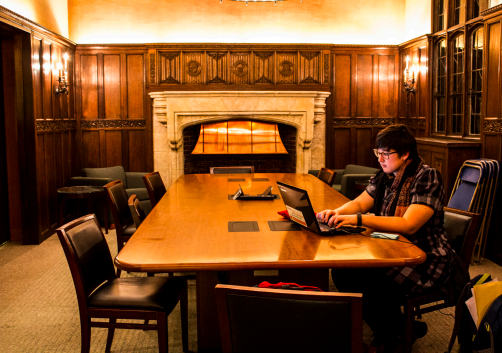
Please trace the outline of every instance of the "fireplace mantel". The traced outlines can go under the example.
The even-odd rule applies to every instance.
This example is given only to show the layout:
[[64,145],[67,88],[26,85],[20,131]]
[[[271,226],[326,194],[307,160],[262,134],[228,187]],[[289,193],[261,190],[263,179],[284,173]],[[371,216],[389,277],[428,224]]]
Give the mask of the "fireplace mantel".
[[325,165],[325,135],[326,127],[325,102],[330,93],[315,91],[168,91],[149,93],[153,101],[154,169],[160,173],[167,187],[173,184],[176,179],[184,173],[183,145],[182,136],[183,129],[192,125],[214,121],[238,119],[250,119],[275,122],[294,126],[297,130],[297,160],[296,172],[301,173],[307,173],[309,169],[319,169]]

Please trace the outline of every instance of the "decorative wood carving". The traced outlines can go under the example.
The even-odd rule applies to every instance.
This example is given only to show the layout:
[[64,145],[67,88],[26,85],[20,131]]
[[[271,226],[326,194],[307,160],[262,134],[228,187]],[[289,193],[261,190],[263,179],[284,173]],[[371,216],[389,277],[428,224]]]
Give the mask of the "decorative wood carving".
[[339,119],[333,119],[333,127],[349,127],[347,126],[356,127],[382,127],[394,124],[394,118],[369,118],[343,119],[337,118]]
[[310,84],[315,83],[320,83],[320,52],[300,52],[300,83],[306,83]]
[[40,120],[36,122],[36,131],[46,131],[67,130],[75,130],[77,126],[76,121],[77,120],[66,120],[46,121],[48,120],[40,121]]
[[161,69],[160,78],[160,83],[171,84],[180,84],[180,58],[181,52],[159,52],[160,60],[160,71]]
[[484,120],[483,125],[484,129],[483,130],[484,132],[497,133],[502,133],[502,121],[498,120]]
[[262,84],[273,84],[274,74],[274,52],[254,52],[255,60],[255,71],[254,75],[256,79],[255,78],[255,83]]
[[324,83],[330,83],[330,65],[329,54],[324,54]]
[[184,71],[184,75],[183,82],[189,84],[199,84],[204,83],[204,80],[202,72],[203,67],[202,67],[204,52],[189,52],[183,53]]
[[231,74],[230,79],[230,83],[235,84],[233,83],[240,84],[248,84],[250,75],[250,67],[249,63],[250,59],[250,52],[245,53],[231,53],[230,60]]
[[284,84],[293,84],[297,82],[295,73],[297,69],[297,53],[295,52],[286,53],[282,52],[277,52],[277,62],[278,66],[277,73],[277,83]]
[[408,127],[411,129],[417,129],[424,130],[426,127],[426,121],[424,117],[424,119],[410,118],[409,120]]
[[151,84],[155,84],[155,75],[156,71],[155,58],[155,54],[150,54],[150,82]]
[[226,73],[227,53],[221,52],[207,52],[207,71],[208,83],[226,83]]
[[146,128],[146,120],[141,119],[122,119],[116,120],[100,119],[98,120],[82,120],[80,123],[80,129],[97,129],[110,128],[114,129],[133,128]]

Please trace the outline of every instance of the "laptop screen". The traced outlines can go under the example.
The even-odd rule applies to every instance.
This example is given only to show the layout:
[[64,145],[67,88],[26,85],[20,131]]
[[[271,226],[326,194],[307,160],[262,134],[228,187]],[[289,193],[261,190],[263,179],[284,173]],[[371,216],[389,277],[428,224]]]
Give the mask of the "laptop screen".
[[305,227],[318,234],[321,233],[316,217],[306,190],[301,189],[281,182],[277,182],[278,187],[282,198],[288,212],[291,220]]

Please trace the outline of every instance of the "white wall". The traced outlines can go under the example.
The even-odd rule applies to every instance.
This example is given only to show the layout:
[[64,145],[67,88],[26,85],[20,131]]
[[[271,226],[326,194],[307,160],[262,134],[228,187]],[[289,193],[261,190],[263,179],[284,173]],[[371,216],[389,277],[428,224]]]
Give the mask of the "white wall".
[[406,0],[405,21],[405,39],[403,42],[423,35],[431,33],[431,0]]
[[0,0],[0,5],[46,28],[67,38],[69,38],[68,14],[68,4],[67,0]]
[[406,0],[302,0],[292,0],[275,3],[246,3],[226,0],[220,5],[218,0],[69,0],[70,39],[80,44],[91,43],[106,43],[209,42],[236,43],[323,43],[346,44],[399,44],[405,40],[404,20]]

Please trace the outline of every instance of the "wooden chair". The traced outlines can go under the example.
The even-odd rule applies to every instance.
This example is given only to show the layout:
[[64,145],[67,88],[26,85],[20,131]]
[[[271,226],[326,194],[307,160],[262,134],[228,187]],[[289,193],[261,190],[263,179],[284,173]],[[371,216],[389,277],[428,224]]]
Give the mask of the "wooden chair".
[[308,292],[289,290],[266,289],[253,287],[246,287],[218,284],[215,289],[223,352],[288,352],[361,352],[363,327],[362,320],[362,294],[331,292]]
[[133,220],[137,229],[146,217],[145,213],[143,209],[139,200],[136,195],[132,195],[128,200],[128,206],[130,210]]
[[151,202],[152,208],[157,204],[164,195],[166,193],[166,189],[159,172],[153,172],[143,176],[143,180],[146,186],[147,191]]
[[[81,352],[90,352],[91,327],[97,327],[108,328],[108,333],[105,352],[110,352],[114,334],[116,328],[130,329],[157,330],[158,336],[159,352],[168,352],[167,325],[167,317],[180,301],[181,315],[183,351],[188,351],[188,301],[186,284],[182,279],[167,277],[145,277],[117,278],[108,246],[98,223],[95,215],[88,215],[77,219],[57,229],[57,233],[67,259],[75,286],[80,314],[81,336]],[[121,319],[150,320],[156,320],[157,324],[122,323],[116,321]],[[101,321],[91,321],[95,318],[107,318],[109,322]]]
[[[120,252],[125,242],[127,242],[136,230],[136,226],[132,217],[128,204],[128,197],[123,184],[121,180],[117,180],[104,185],[105,193],[112,216],[113,217],[116,231],[117,241],[117,251]],[[120,277],[120,269],[117,269],[117,277]]]
[[[461,260],[467,268],[471,260],[477,235],[480,227],[481,215],[471,212],[444,207],[445,214],[444,217],[444,227],[456,253],[458,254]],[[413,324],[415,317],[419,317],[423,314],[439,310],[454,305],[445,302],[443,292],[439,290],[418,295],[409,295],[404,306],[404,312],[406,323],[406,330],[404,339],[405,353],[411,353],[413,341]],[[421,308],[422,305],[429,305],[427,307]],[[437,303],[434,306],[429,304]]]
[[335,180],[336,175],[336,171],[331,170],[326,168],[321,168],[320,172],[319,170],[318,178],[327,184],[328,184],[331,188]]
[[228,174],[243,173],[247,174],[254,173],[254,166],[233,166],[229,167],[210,167],[210,174]]

